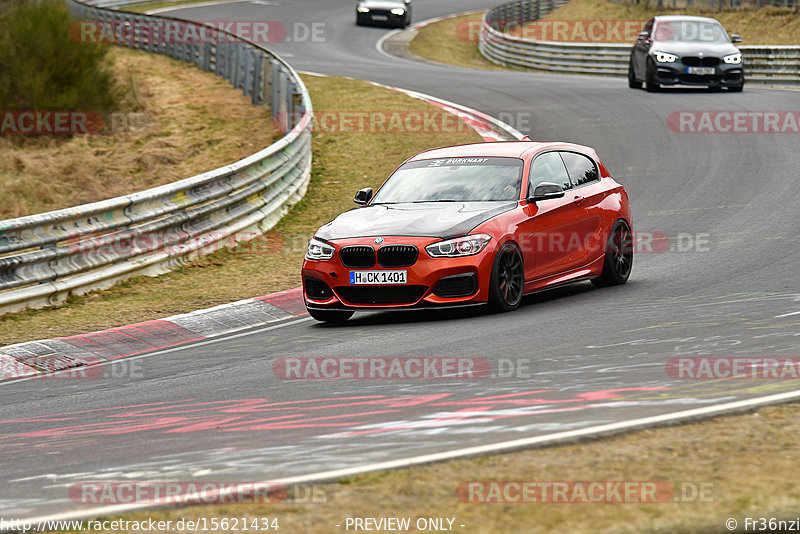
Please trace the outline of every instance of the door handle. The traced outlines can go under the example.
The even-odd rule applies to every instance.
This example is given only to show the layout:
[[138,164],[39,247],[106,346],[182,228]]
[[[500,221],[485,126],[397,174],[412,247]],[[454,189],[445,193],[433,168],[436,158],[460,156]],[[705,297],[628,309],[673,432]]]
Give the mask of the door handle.
[[575,197],[574,195],[573,202],[576,204],[580,204],[583,202],[584,198],[584,197],[577,195]]

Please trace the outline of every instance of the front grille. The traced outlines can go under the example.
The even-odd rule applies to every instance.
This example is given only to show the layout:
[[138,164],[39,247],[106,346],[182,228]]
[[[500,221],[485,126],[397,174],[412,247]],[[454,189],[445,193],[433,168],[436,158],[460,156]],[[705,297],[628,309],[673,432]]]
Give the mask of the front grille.
[[339,253],[342,263],[345,267],[352,268],[369,268],[375,266],[375,254],[374,249],[370,246],[349,246],[341,249]]
[[381,266],[389,268],[394,267],[405,267],[413,265],[416,261],[418,257],[418,248],[412,245],[387,245],[380,248],[377,253],[378,262]]
[[704,57],[702,58],[694,56],[687,56],[682,58],[682,62],[687,66],[696,66],[715,67],[720,64],[720,59],[716,57]]
[[465,297],[474,294],[478,289],[477,276],[473,273],[444,277],[440,280],[435,287],[433,293],[437,296],[447,298]]
[[334,288],[344,301],[354,304],[412,304],[419,300],[428,288],[424,286],[414,285],[404,285],[400,286],[341,286]]
[[306,294],[311,298],[315,300],[327,300],[334,296],[330,287],[324,281],[311,277],[305,277],[305,286]]

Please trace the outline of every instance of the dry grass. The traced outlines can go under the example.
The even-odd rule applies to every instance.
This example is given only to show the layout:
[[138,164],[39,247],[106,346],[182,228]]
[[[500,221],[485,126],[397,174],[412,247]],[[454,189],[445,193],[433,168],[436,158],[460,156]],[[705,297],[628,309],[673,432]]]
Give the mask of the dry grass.
[[638,4],[634,5],[618,4],[602,0],[572,0],[543,19],[548,20],[640,20],[645,21],[656,15],[679,14],[705,16],[715,18],[720,21],[728,32],[742,35],[744,40],[743,44],[796,45],[800,42],[800,15],[795,9],[768,7],[760,9],[745,8],[721,11],[697,9],[656,8]]
[[[258,504],[223,505],[147,511],[124,516],[126,520],[228,517],[277,517],[281,531],[296,533],[343,532],[346,517],[411,517],[439,517],[456,518],[454,532],[487,534],[564,532],[574,534],[674,533],[725,532],[725,520],[733,516],[742,527],[745,517],[796,519],[800,503],[800,457],[795,436],[800,432],[800,404],[766,407],[752,414],[724,417],[680,426],[654,429],[595,441],[438,464],[385,473],[368,474],[317,489],[317,495],[327,495],[327,503],[262,505]],[[665,481],[691,495],[694,487],[709,490],[702,499],[651,504],[485,504],[461,502],[455,493],[460,481]]]
[[477,47],[477,40],[483,12],[445,19],[423,27],[409,44],[409,51],[424,58],[444,63],[466,67],[496,70],[507,70],[489,61],[482,56]]
[[266,109],[255,112],[250,100],[225,81],[186,63],[161,56],[125,49],[114,49],[110,54],[118,79],[131,87],[132,98],[124,110],[108,110],[128,118],[129,127],[116,132],[71,136],[0,136],[0,199],[0,220],[67,207],[126,194],[191,176],[242,158],[272,143],[278,136]]
[[[55,309],[27,311],[0,316],[0,346],[35,339],[76,334],[180,313],[299,286],[301,263],[307,241],[317,228],[341,212],[354,206],[351,199],[358,188],[369,186],[376,187],[398,165],[409,156],[428,148],[482,140],[470,129],[466,132],[377,134],[361,133],[315,133],[313,140],[313,163],[312,180],[307,195],[270,233],[237,251],[221,251],[198,260],[190,265],[156,278],[142,277],[131,279],[104,291],[96,291],[84,297],[71,297],[66,304]],[[396,92],[352,79],[306,77],[317,114],[336,116],[337,111],[428,111],[439,112],[438,108]],[[193,99],[192,109],[175,110],[187,119],[198,113],[200,122],[219,116],[218,109],[205,108]],[[196,136],[197,132],[187,128],[186,136]],[[171,135],[180,138],[181,132],[176,128]],[[174,100],[173,107],[182,108],[179,100]]]

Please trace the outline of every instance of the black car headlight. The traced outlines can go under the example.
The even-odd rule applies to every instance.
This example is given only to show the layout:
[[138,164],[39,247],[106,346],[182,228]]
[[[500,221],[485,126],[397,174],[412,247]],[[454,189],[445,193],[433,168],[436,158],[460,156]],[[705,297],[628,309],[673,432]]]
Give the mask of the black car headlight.
[[459,257],[475,255],[485,248],[491,239],[491,236],[486,234],[476,234],[439,242],[426,246],[426,250],[430,256],[435,258],[442,257]]
[[335,249],[330,245],[314,238],[312,238],[308,244],[305,258],[309,260],[326,260],[331,259],[334,253]]

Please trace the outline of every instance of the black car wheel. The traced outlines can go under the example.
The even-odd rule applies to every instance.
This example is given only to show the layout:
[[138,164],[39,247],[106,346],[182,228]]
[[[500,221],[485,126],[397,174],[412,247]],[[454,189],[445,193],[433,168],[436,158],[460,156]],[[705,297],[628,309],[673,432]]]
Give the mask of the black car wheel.
[[346,322],[354,313],[353,311],[339,310],[328,310],[308,309],[309,315],[316,320],[321,322],[340,323]]
[[635,74],[632,57],[629,62],[628,71],[628,82],[629,88],[638,89],[642,88],[642,83],[636,79]]
[[623,220],[617,220],[610,234],[606,247],[605,258],[603,266],[603,271],[600,277],[590,280],[596,287],[604,287],[624,284],[628,279],[632,270],[633,254],[633,242],[632,233],[628,223]]
[[660,84],[656,82],[655,77],[655,66],[652,61],[648,61],[647,63],[645,84],[647,92],[657,92],[660,88]]
[[743,90],[743,85],[739,85],[741,86],[732,86],[728,88],[728,91],[733,92],[742,92]]
[[524,271],[522,258],[516,247],[511,244],[505,244],[495,256],[493,266],[490,286],[489,303],[491,308],[497,311],[510,311],[518,307],[522,299],[524,286]]

